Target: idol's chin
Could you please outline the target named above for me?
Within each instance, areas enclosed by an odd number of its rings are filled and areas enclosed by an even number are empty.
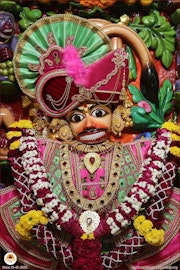
[[[78,141],[84,144],[89,144],[89,145],[102,143],[108,140],[110,135],[108,134],[110,133],[106,131],[108,130],[95,130],[93,131],[81,133],[76,137],[77,141]]]

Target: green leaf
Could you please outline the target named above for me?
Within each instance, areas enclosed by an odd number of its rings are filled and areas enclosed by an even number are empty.
[[[163,46],[159,38],[157,38],[157,48],[155,52],[156,59],[157,58],[158,58],[162,57],[163,51]]]
[[[151,43],[151,45],[152,49],[156,49],[157,47],[158,42],[155,36],[152,34]]]
[[[144,99],[144,97],[141,92],[138,88],[132,85],[128,85],[128,88],[132,96],[133,101],[136,103],[137,103],[142,100]]]
[[[171,64],[173,59],[173,55],[167,50],[164,50],[163,53],[162,57],[162,61],[165,67],[168,68]]]
[[[134,125],[134,129],[141,130],[155,129],[160,127],[162,123],[159,123],[151,119],[150,115],[146,113],[146,111],[144,109],[137,106],[132,106],[131,109],[131,114],[133,121]]]
[[[164,117],[165,114],[170,113],[170,112],[172,109],[172,102],[173,94],[172,85],[170,81],[169,80],[165,80],[163,83],[162,87],[160,88],[158,96],[159,98],[159,106],[160,112],[162,117]]]
[[[128,85],[129,91],[131,93],[133,102],[138,104],[139,101],[144,101],[148,103],[151,107],[151,112],[147,113],[145,109],[141,107],[137,106],[132,106],[131,109],[131,113],[135,129],[141,130],[150,129],[155,129],[161,126],[164,121],[164,115],[162,111],[164,109],[159,109],[155,104],[151,102],[146,99],[138,88],[132,85]],[[165,110],[169,109],[169,105],[168,103],[166,107],[166,102],[162,104],[159,104],[165,107],[164,108]],[[163,89],[163,91],[165,91],[166,92],[167,91]]]
[[[155,17],[151,15],[147,16],[144,16],[142,19],[142,23],[146,26],[150,27],[154,25],[155,21]]]
[[[146,16],[142,17],[142,21],[141,23],[138,19],[136,24],[135,22],[129,24],[129,25],[132,29],[136,31],[143,40],[148,48],[155,50],[155,57],[162,60],[161,61],[162,63],[165,68],[168,69],[172,63],[173,59],[172,55],[175,51],[175,37],[176,33],[175,29],[167,20],[165,16],[160,15],[159,11],[157,10],[151,10],[150,14]]]

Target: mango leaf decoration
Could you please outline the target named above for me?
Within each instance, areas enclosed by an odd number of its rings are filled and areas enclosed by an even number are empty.
[[[172,108],[172,102],[173,94],[172,85],[170,81],[166,79],[163,83],[162,87],[159,89],[158,98],[159,103],[158,106],[146,99],[138,88],[132,85],[128,86],[130,94],[132,95],[132,100],[135,104],[135,105],[131,107],[131,116],[134,124],[134,128],[138,130],[148,130],[160,128],[161,126],[164,122],[165,115],[171,112]]]
[[[144,42],[149,49],[153,49],[155,52],[155,56],[157,59],[161,59],[162,63],[166,69],[168,69],[172,63],[173,59],[173,54],[175,51],[175,38],[176,32],[174,26],[171,26],[171,25],[167,20],[165,16],[161,16],[159,12],[160,11],[154,10],[152,11],[151,11],[150,15],[142,17],[142,19],[138,18],[137,16],[133,23],[132,21],[129,25],[133,30],[137,32]]]

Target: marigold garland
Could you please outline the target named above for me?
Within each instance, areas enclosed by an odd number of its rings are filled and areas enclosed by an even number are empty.
[[[177,134],[172,134],[171,137],[173,141],[180,141],[180,136],[176,135]]]
[[[153,223],[149,220],[146,219],[145,216],[141,215],[134,219],[134,221],[133,224],[135,228],[139,233],[142,237],[143,235],[147,243],[151,244],[149,245],[157,246],[162,245],[164,241],[164,231],[161,229],[159,230],[155,228],[153,228]]]
[[[30,232],[31,229],[35,226],[39,224],[44,224],[45,226],[48,222],[48,218],[44,216],[44,213],[40,210],[30,210],[28,213],[20,217],[19,223],[16,224],[15,229],[19,234],[23,240],[27,240],[28,241],[32,239]]]
[[[145,239],[147,243],[153,246],[158,246],[162,245],[164,241],[164,237],[165,233],[164,230],[160,229],[159,230],[154,228],[151,231],[145,235]]]
[[[17,141],[12,142],[9,147],[10,150],[14,150],[19,148],[20,146],[20,140],[15,140]]]
[[[170,131],[170,132],[174,131],[174,132],[179,134],[180,136],[180,126],[179,126],[176,124],[170,121],[166,121],[168,122],[164,122],[162,125],[162,128],[164,128]]]
[[[175,156],[179,158],[180,156],[180,144],[179,146],[180,138],[180,126],[170,121],[169,122],[165,122],[162,126],[162,128],[164,128],[170,131],[171,133],[171,138],[173,142],[173,143],[170,148],[170,153]]]
[[[14,137],[21,137],[22,136],[22,132],[20,131],[9,131],[9,133],[8,131],[6,135],[8,140],[10,140]]]
[[[172,146],[171,148],[170,146],[170,152],[171,154],[180,158],[180,148],[176,146]]]
[[[19,129],[26,128],[33,128],[33,126],[31,120],[27,120],[21,119],[23,120],[16,121],[10,125],[9,129],[14,128],[21,128]]]
[[[15,150],[19,148],[20,146],[20,140],[16,138],[20,138],[22,135],[22,131],[19,131],[24,128],[30,129],[28,128],[32,129],[33,127],[33,125],[31,121],[29,120],[19,120],[14,122],[9,126],[9,130],[6,135],[8,140],[13,140],[11,139],[15,138],[17,139],[12,142],[10,142],[9,149],[11,150]]]

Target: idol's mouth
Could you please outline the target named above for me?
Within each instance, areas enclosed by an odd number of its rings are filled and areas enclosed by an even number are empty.
[[[108,129],[88,129],[78,134],[77,139],[79,141],[83,143],[90,144],[96,143],[100,143],[106,141],[108,139],[109,133],[107,130]]]

